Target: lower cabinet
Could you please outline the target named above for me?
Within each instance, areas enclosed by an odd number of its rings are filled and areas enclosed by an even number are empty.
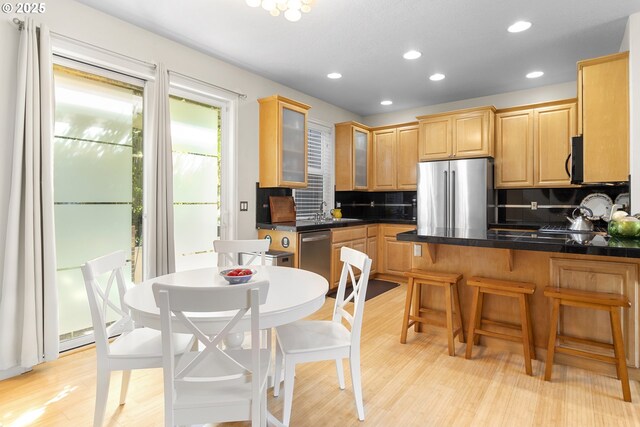
[[[378,242],[378,230],[379,226],[377,225],[367,225],[366,253],[372,260],[370,271],[371,275],[377,273],[378,259],[378,251],[379,247]]]
[[[415,226],[394,225],[384,224],[381,227],[381,236],[380,261],[378,273],[383,274],[399,276],[403,276],[405,272],[410,270],[412,265],[412,242],[397,241],[396,234],[415,229]]]
[[[355,226],[353,227],[347,227],[336,229],[332,229],[332,243],[331,266],[331,276],[330,288],[334,288],[338,286],[342,269],[342,263],[340,260],[341,247],[347,247],[366,253],[367,244],[366,240],[367,234],[367,230],[366,226]]]
[[[558,258],[550,258],[551,286],[589,291],[606,292],[626,295],[632,303],[631,307],[622,312],[622,325],[626,356],[628,366],[639,367],[640,359],[637,334],[638,307],[636,303],[637,295],[638,271],[638,265],[634,263]],[[612,342],[608,312],[563,306],[560,318],[558,330],[559,334],[607,342]],[[580,349],[580,344],[570,343],[575,347]]]

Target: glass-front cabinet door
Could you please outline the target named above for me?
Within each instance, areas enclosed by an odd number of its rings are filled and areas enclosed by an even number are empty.
[[[283,183],[291,183],[297,186],[302,185],[306,186],[306,173],[307,169],[306,162],[307,156],[306,151],[307,143],[306,120],[306,113],[295,110],[283,103],[281,107],[282,120],[281,131],[282,138],[281,165],[282,163],[281,178]]]
[[[354,155],[354,189],[368,189],[368,170],[369,148],[369,132],[368,132],[354,128],[353,132],[354,150],[353,157]]]
[[[298,102],[278,95],[269,96],[258,100],[260,107],[260,129],[259,184],[261,188],[270,187],[301,188],[307,188],[307,112],[311,107]]]

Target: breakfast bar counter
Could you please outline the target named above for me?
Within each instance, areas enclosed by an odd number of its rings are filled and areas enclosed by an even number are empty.
[[[420,243],[443,244],[465,246],[560,253],[620,257],[625,258],[640,258],[640,240],[627,239],[608,236],[604,233],[550,233],[538,231],[491,229],[452,229],[436,228],[425,230],[416,230],[398,234],[397,239],[401,241],[411,241]]]
[[[535,284],[535,291],[530,300],[531,319],[538,360],[545,360],[550,327],[551,302],[543,295],[544,287],[550,286],[627,295],[632,307],[621,312],[625,350],[631,378],[640,379],[640,338],[638,292],[640,261],[640,241],[614,238],[604,234],[595,234],[588,237],[565,234],[548,234],[535,231],[511,230],[455,230],[433,229],[426,233],[414,231],[397,234],[398,241],[413,242],[410,268],[437,272],[462,274],[463,278],[459,287],[463,324],[467,330],[472,301],[472,289],[465,283],[469,277],[478,276],[502,280],[526,282]],[[608,313],[566,307],[560,318],[559,332],[581,338],[612,342]],[[490,298],[485,302],[483,316],[492,320],[516,324],[520,322],[518,305],[509,298]],[[568,364],[615,375],[615,369],[595,361],[556,354],[556,363]],[[444,296],[436,290],[424,290],[421,303],[427,308],[441,310],[444,305]],[[489,346],[522,354],[522,347],[483,336],[480,343]]]

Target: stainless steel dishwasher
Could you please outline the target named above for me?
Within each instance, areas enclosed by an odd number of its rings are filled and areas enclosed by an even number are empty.
[[[299,260],[298,264],[299,268],[314,272],[324,277],[330,282],[331,252],[331,230],[317,230],[319,231],[299,232]]]

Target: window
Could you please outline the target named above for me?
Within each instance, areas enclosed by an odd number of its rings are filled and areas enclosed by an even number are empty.
[[[213,241],[219,238],[220,232],[221,166],[222,108],[179,96],[170,96],[171,131],[173,158],[174,233],[176,257],[176,271],[217,265],[217,257],[213,250]]]
[[[320,212],[320,208],[323,201],[328,205],[322,209],[327,213],[333,206],[334,194],[333,190],[332,155],[333,137],[331,129],[328,127],[317,123],[309,122],[308,127],[308,185],[306,189],[300,189],[294,190],[294,195],[297,211],[297,218],[302,219],[309,218]]]
[[[54,66],[55,90],[54,170],[54,203],[57,261],[57,279],[59,298],[59,321],[61,348],[66,349],[92,341],[92,323],[83,279],[80,267],[87,260],[118,250],[125,250],[130,256],[126,273],[131,281],[138,282],[142,280],[143,119],[143,103],[144,81],[70,61],[59,61],[68,66]],[[117,292],[113,292],[110,297],[117,298]],[[114,316],[113,312],[108,311],[107,315]]]

